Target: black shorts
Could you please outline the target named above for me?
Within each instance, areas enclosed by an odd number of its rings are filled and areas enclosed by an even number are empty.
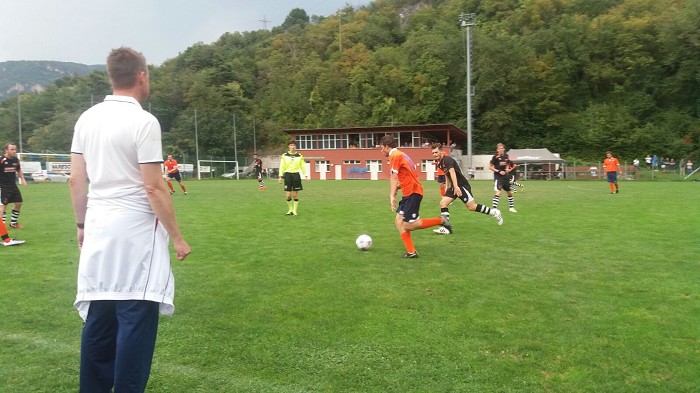
[[[23,201],[21,193],[16,185],[0,185],[0,204],[4,205],[8,205],[10,203],[22,203]]]
[[[465,204],[474,199],[470,186],[466,186],[462,185],[460,187],[462,191],[462,195],[459,197],[455,194],[453,187],[447,188],[445,192],[444,197],[448,197],[452,199],[459,199]]]
[[[496,189],[499,190],[511,191],[511,187],[510,182],[508,177],[501,177],[497,179],[496,178],[495,183]]]
[[[408,196],[404,196],[399,203],[397,210],[397,213],[402,214],[404,222],[413,222],[419,219],[419,214],[420,206],[423,196],[415,193]]]
[[[295,191],[299,191],[303,190],[301,176],[298,172],[296,173],[290,173],[288,172],[284,174],[284,190],[288,192]]]
[[[180,173],[181,172],[178,172],[174,173],[168,173],[168,177],[172,179],[174,179],[179,182],[183,181],[182,180]]]
[[[262,169],[258,168],[255,169],[256,178],[259,180],[263,179],[262,178]]]

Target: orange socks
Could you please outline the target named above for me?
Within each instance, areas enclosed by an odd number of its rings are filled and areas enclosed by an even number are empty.
[[[174,191],[174,190],[173,186],[171,182],[167,182],[168,188],[169,186],[170,191]]]
[[[442,222],[442,218],[439,217],[435,218],[428,218],[420,220],[422,221],[421,229],[423,229],[434,226],[440,225]]]
[[[407,252],[410,253],[415,253],[416,251],[413,243],[412,240],[410,232],[406,231],[408,232],[401,233],[401,237],[402,241],[404,244]]]

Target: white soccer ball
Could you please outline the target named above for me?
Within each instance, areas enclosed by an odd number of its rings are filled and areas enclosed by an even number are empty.
[[[369,235],[363,234],[356,239],[356,246],[357,246],[359,250],[364,251],[368,250],[371,247],[372,243],[372,239]]]

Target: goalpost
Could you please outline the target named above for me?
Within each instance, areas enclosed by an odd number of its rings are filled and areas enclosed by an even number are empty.
[[[206,177],[213,178],[216,176],[222,176],[226,174],[231,174],[227,177],[239,179],[239,166],[237,161],[221,160],[197,160],[197,178],[201,181],[203,173]]]

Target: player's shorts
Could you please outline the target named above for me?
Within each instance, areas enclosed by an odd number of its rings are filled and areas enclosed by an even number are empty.
[[[299,191],[303,190],[301,176],[298,172],[294,173],[286,172],[284,175],[284,190],[288,192],[295,191]]]
[[[8,205],[10,203],[22,203],[23,201],[21,193],[16,185],[9,186],[7,185],[2,185],[0,188],[0,204],[4,205]]]
[[[465,204],[474,199],[470,186],[460,186],[462,194],[459,198],[455,193],[453,187],[449,187],[445,192],[444,196],[453,199],[457,199],[461,200]]]
[[[511,186],[508,177],[504,177],[494,180],[494,188],[496,192],[499,190],[511,191]]]
[[[413,222],[419,219],[419,212],[420,206],[423,196],[415,193],[408,196],[404,196],[399,203],[397,210],[397,213],[402,214],[404,222]]]
[[[617,183],[617,172],[608,172],[606,173],[607,177],[607,181],[610,183]]]
[[[183,181],[182,180],[180,172],[179,171],[175,173],[168,173],[168,177],[172,179],[174,179],[179,182]]]
[[[257,169],[255,169],[256,178],[259,180],[263,179],[262,178],[262,171],[263,170],[255,168]]]

